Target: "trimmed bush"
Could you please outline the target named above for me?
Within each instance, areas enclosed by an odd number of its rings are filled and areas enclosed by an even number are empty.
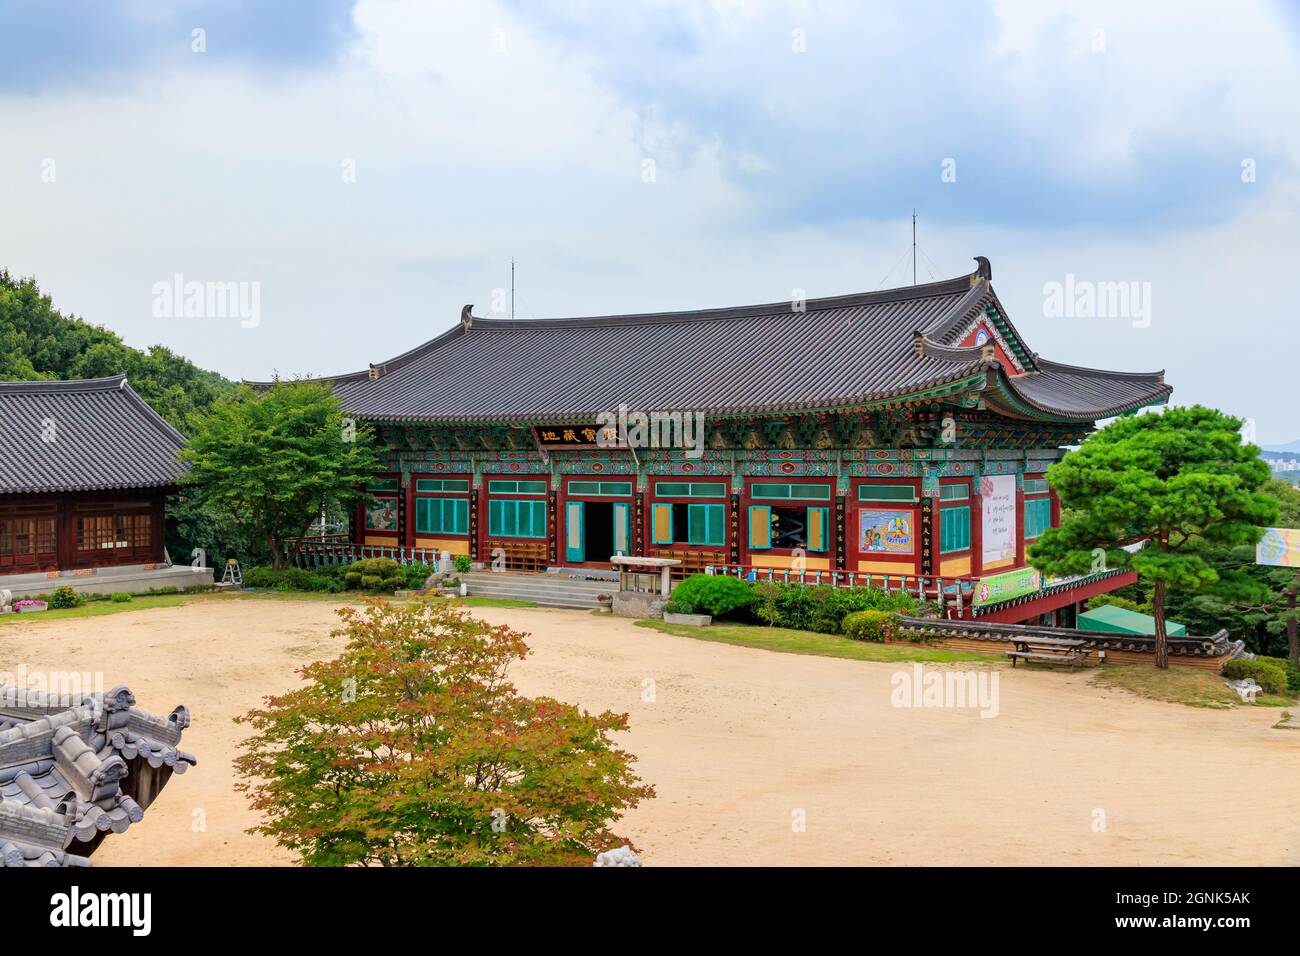
[[[1287,675],[1285,670],[1276,664],[1264,659],[1237,659],[1228,661],[1223,668],[1223,676],[1231,680],[1251,678],[1268,694],[1285,694],[1287,687]]]
[[[472,559],[467,555],[456,555],[454,558],[454,568],[457,574],[468,574],[472,569]]]
[[[71,586],[61,586],[55,588],[51,593],[48,600],[49,609],[62,609],[73,608],[82,603],[76,591]]]
[[[109,599],[112,603],[126,603],[132,601],[132,594],[122,592],[112,593]]]
[[[687,602],[681,601],[673,598],[666,602],[663,609],[664,613],[677,614],[691,614],[695,613],[691,604]]]
[[[1256,659],[1274,664],[1284,671],[1286,678],[1286,687],[1288,695],[1300,697],[1300,669],[1287,657],[1278,657],[1259,655]]]
[[[689,577],[672,590],[671,597],[674,602],[690,606],[691,611],[679,611],[673,613],[701,613],[719,617],[749,606],[754,599],[753,589],[744,581],[729,576],[697,574]]]
[[[880,610],[864,610],[847,614],[842,621],[842,629],[844,634],[852,639],[877,642],[882,642],[892,635],[897,616],[896,612]]]
[[[407,587],[408,580],[405,568],[393,559],[387,558],[373,558],[354,562],[348,566],[344,573],[344,582],[348,588],[359,588],[370,591],[389,592]]]

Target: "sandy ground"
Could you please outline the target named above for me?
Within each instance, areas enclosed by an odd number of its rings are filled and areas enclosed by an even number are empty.
[[[647,863],[665,865],[744,864],[1300,864],[1300,734],[1272,730],[1277,709],[1203,710],[1149,701],[1090,685],[1088,674],[1000,668],[999,715],[982,719],[974,709],[892,707],[890,676],[911,666],[771,653],[664,635],[623,621],[576,611],[489,608],[474,613],[530,632],[533,654],[513,671],[521,690],[631,715],[625,745],[639,756],[637,771],[659,791],[615,828],[638,844]],[[127,683],[145,708],[165,715],[176,703],[188,704],[194,720],[183,741],[200,765],[172,779],[141,825],[107,840],[94,857],[98,865],[237,865],[290,863],[290,855],[245,829],[256,820],[233,788],[230,764],[245,730],[231,721],[267,694],[295,685],[294,666],[336,653],[331,603],[219,600],[94,618],[17,624],[0,628],[0,666],[104,672],[107,684]]]

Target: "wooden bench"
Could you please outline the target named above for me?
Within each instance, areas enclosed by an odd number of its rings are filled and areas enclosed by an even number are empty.
[[[1053,664],[1069,664],[1072,669],[1077,664],[1085,660],[1091,652],[1084,640],[1057,638],[1038,637],[1030,639],[1019,639],[1014,641],[1015,649],[1006,653],[1012,661],[1014,669],[1018,660],[1035,661]]]

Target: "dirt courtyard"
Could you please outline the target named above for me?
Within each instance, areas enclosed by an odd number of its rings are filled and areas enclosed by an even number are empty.
[[[1272,730],[1276,708],[1206,710],[1151,701],[1091,685],[1088,673],[996,668],[1000,683],[999,713],[983,719],[976,709],[895,707],[891,676],[912,666],[783,654],[675,637],[583,611],[477,608],[473,614],[529,632],[532,655],[512,671],[521,691],[630,714],[624,744],[639,757],[636,769],[659,792],[616,826],[652,865],[981,864],[1075,865],[1300,864],[1300,734]],[[243,832],[256,820],[232,785],[231,761],[247,731],[230,719],[297,681],[293,668],[338,652],[332,603],[226,597],[91,618],[22,622],[0,628],[0,670],[102,671],[107,686],[123,682],[135,692],[139,706],[161,715],[184,703],[193,717],[182,746],[197,755],[198,766],[170,781],[141,824],[108,839],[93,857],[97,865],[247,865],[292,863],[291,857],[266,839]]]

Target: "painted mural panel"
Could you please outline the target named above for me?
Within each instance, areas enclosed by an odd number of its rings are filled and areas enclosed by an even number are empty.
[[[367,530],[388,531],[397,531],[396,499],[380,498],[366,505],[366,526]]]
[[[914,543],[913,513],[909,510],[880,509],[860,511],[859,551],[864,554],[914,554]]]
[[[981,480],[982,508],[982,555],[984,564],[989,565],[1015,556],[1017,531],[1016,480],[1015,475],[985,475]]]

